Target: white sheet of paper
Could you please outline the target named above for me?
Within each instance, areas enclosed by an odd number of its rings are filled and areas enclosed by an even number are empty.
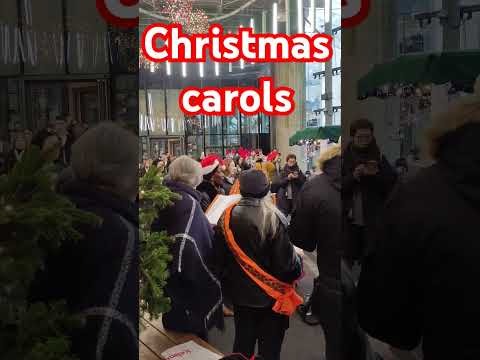
[[[223,357],[199,345],[193,341],[188,341],[188,342],[175,346],[161,353],[161,356],[168,360],[218,360]]]
[[[218,221],[226,209],[234,203],[239,201],[243,197],[238,194],[236,195],[217,195],[207,211],[206,216],[209,221],[212,225],[217,225]]]

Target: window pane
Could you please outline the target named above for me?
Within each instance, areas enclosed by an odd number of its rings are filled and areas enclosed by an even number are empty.
[[[193,117],[189,117],[185,119],[186,127],[185,132],[187,136],[192,135],[199,135],[203,134],[203,130],[202,117],[200,116],[195,116]]]
[[[236,116],[226,116],[224,119],[224,133],[227,134],[239,134],[239,118]]]
[[[265,134],[269,134],[270,132],[270,117],[265,115],[261,115],[260,120],[260,133]]]
[[[242,116],[242,134],[257,134],[258,132],[258,115],[253,115],[255,116]]]
[[[203,141],[203,135],[199,135],[195,136],[188,136],[187,139],[187,145],[186,143],[187,151],[187,155],[191,156],[195,158],[200,158],[203,151],[204,146]]]
[[[216,134],[221,135],[222,133],[222,117],[220,116],[209,116],[205,118],[205,130],[206,134]]]
[[[240,136],[238,135],[228,135],[224,137],[225,143],[225,147],[228,148],[236,147],[240,146]]]
[[[221,147],[222,145],[222,136],[220,135],[206,135],[205,139],[206,143],[206,147]]]

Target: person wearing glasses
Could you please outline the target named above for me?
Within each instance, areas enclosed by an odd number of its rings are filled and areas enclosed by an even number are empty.
[[[367,119],[358,119],[352,123],[350,128],[351,142],[347,145],[343,155],[342,170],[343,185],[342,190],[342,197],[345,217],[347,221],[347,234],[345,246],[345,258],[350,265],[356,262],[361,262],[367,254],[371,248],[373,241],[374,226],[376,219],[383,207],[388,196],[396,181],[396,176],[395,172],[381,151],[374,136],[374,125]]]

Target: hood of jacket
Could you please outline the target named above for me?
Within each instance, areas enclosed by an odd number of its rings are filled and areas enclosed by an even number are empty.
[[[331,159],[324,162],[323,165],[323,175],[327,178],[329,182],[335,189],[339,191],[341,190],[342,180],[341,168],[342,162],[340,156],[336,156]]]

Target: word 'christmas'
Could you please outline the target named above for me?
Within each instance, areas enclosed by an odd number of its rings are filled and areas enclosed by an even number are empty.
[[[236,62],[242,60],[250,62],[327,62],[333,57],[332,42],[332,37],[325,34],[317,34],[310,36],[306,34],[295,34],[290,36],[283,34],[254,34],[253,28],[240,28],[237,34],[225,34],[222,26],[218,24],[211,25],[208,34],[183,34],[181,24],[163,24],[159,23],[148,26],[143,32],[141,42],[144,55],[147,59],[153,62],[207,62],[207,50],[211,59],[217,62]]]

